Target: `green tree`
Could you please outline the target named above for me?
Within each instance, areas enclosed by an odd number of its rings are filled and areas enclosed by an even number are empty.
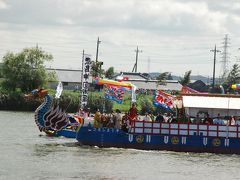
[[[234,64],[229,74],[228,73],[227,82],[228,85],[235,84],[240,82],[240,71],[239,66],[238,64]]]
[[[185,71],[184,77],[179,79],[181,80],[179,81],[181,85],[182,83],[183,86],[188,84],[190,81],[191,70],[190,70],[186,72]]]
[[[2,69],[3,73],[3,79],[4,77],[3,84],[2,84],[5,89],[15,91],[18,87],[22,92],[26,92],[31,90],[37,88],[45,86],[48,80],[48,74],[45,68],[44,63],[47,61],[51,61],[53,57],[52,56],[52,55],[47,53],[40,48],[36,47],[33,48],[27,48],[23,49],[20,53],[16,53],[8,52],[3,58],[3,65]]]
[[[173,78],[170,72],[167,77],[167,80],[173,80]]]
[[[105,73],[105,77],[109,79],[112,79],[114,75],[114,67],[111,67],[107,69]]]
[[[156,79],[158,80],[158,84],[162,84],[167,83],[164,81],[166,81],[170,73],[168,72],[162,72],[164,73],[160,73],[158,77]]]
[[[151,113],[155,112],[154,111],[154,107],[152,101],[148,99],[143,99],[143,102],[142,100],[140,106],[141,104],[141,114],[145,114],[146,112]]]
[[[3,72],[2,71],[3,67],[3,63],[0,63],[0,78],[4,77],[3,76]]]
[[[102,77],[104,73],[104,70],[102,68],[103,62],[100,61],[96,62],[93,61],[92,64],[91,69],[91,73],[93,77]]]

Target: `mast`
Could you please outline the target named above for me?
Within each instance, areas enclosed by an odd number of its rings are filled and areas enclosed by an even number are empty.
[[[82,66],[81,79],[81,89],[83,89],[83,78],[84,64],[84,51],[83,49],[82,58]],[[80,108],[83,109],[82,100],[83,102],[83,97],[82,90],[79,92],[81,92],[80,97]]]

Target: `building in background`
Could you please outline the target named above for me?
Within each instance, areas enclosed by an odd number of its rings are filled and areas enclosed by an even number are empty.
[[[151,77],[146,74],[130,72],[121,72],[117,74],[112,78],[116,81],[117,77],[121,76],[124,78],[123,81],[130,82],[137,86],[139,90],[140,89],[149,90],[154,90],[159,89],[157,90],[172,91],[181,91],[182,85],[176,80],[167,80],[162,83],[158,84],[158,80],[151,79]],[[59,80],[63,83],[64,89],[75,90],[73,89],[80,90],[81,82],[81,70],[58,69],[47,69],[48,72],[55,72],[55,73],[57,77],[57,82],[49,82],[49,88],[53,88],[54,90],[57,86]],[[92,76],[90,76],[90,82],[92,82]]]
[[[80,90],[81,86],[81,82],[82,70],[78,70],[62,69],[49,69],[48,67],[47,71],[50,72],[55,72],[57,79],[57,81],[55,82],[49,82],[48,84],[49,88],[51,88],[55,89],[57,86],[59,81],[61,81],[64,89],[73,90]],[[90,80],[88,81],[92,82],[92,76],[90,76]]]
[[[130,82],[137,86],[139,90],[140,89],[151,90],[156,90],[156,89],[160,90],[169,91],[181,91],[182,87],[182,85],[176,80],[166,80],[163,82],[159,84],[157,80],[150,79],[152,78],[146,74],[130,72],[120,72],[120,73],[115,75],[113,78],[113,79],[117,79],[117,78],[122,76],[123,77],[123,81]]]

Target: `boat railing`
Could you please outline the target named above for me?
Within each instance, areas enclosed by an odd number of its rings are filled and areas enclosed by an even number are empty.
[[[211,125],[207,124],[203,124],[181,123],[167,123],[163,122],[161,123],[157,122],[141,121],[132,121],[130,130],[130,133],[139,134],[160,135],[174,135],[189,136],[193,136],[193,135],[197,136],[218,137],[224,137],[239,138],[240,136],[240,126],[238,125],[221,125],[215,124]]]

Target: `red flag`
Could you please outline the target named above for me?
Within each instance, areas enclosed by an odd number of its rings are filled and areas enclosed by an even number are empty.
[[[156,94],[154,98],[154,102],[153,102],[155,106],[159,106],[163,107],[167,109],[172,109],[173,107],[173,96],[164,92],[160,90],[159,89],[156,93]]]
[[[200,92],[186,86],[183,86],[181,90],[182,93],[190,94],[199,93],[200,93]]]

